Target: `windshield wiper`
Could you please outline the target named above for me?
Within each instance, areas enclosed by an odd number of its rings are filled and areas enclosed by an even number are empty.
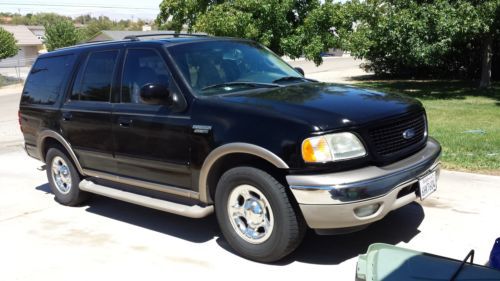
[[[263,87],[279,87],[279,85],[270,83],[249,82],[248,82],[226,82],[228,83],[223,83],[211,85],[205,87],[201,89],[202,91],[205,90],[217,88],[235,86],[246,86],[254,88]]]
[[[276,83],[288,81],[299,81],[297,80],[306,81],[310,81],[312,80],[303,77],[291,76],[287,76],[276,79],[272,82],[275,83]]]

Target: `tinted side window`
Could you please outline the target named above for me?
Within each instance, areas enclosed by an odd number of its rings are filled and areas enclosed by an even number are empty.
[[[108,102],[110,97],[111,87],[115,68],[118,55],[118,51],[103,51],[99,52],[91,53],[88,57],[86,64],[83,65],[78,74],[72,94],[71,99],[75,100],[90,101],[99,101]]]
[[[61,56],[42,58],[38,59],[32,68],[26,83],[22,97],[21,102],[25,104],[35,104],[50,105],[54,104],[63,87],[65,78],[65,73],[69,73],[71,69],[74,57],[74,55],[65,55]]]
[[[129,49],[126,57],[122,79],[122,103],[141,103],[140,94],[140,89],[147,84],[164,84],[168,89],[169,85],[170,73],[162,57],[153,49]]]

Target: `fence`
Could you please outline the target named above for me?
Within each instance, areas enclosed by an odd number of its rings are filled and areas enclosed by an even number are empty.
[[[33,64],[37,57],[15,57],[11,58],[0,60],[0,74],[8,79],[16,79],[19,81],[25,80],[30,69],[32,64]]]

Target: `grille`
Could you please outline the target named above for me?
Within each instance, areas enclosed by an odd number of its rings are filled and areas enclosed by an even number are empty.
[[[378,126],[370,130],[370,135],[373,146],[373,148],[380,157],[390,157],[404,151],[406,152],[410,150],[419,148],[423,140],[426,136],[425,132],[426,132],[425,116],[421,113],[395,119],[380,126]],[[415,133],[413,137],[406,139],[403,137],[403,133],[408,129],[413,129]]]

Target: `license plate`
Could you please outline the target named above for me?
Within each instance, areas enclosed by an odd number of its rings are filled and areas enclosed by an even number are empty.
[[[436,176],[436,172],[432,172],[419,180],[419,185],[420,197],[422,201],[437,189]]]

